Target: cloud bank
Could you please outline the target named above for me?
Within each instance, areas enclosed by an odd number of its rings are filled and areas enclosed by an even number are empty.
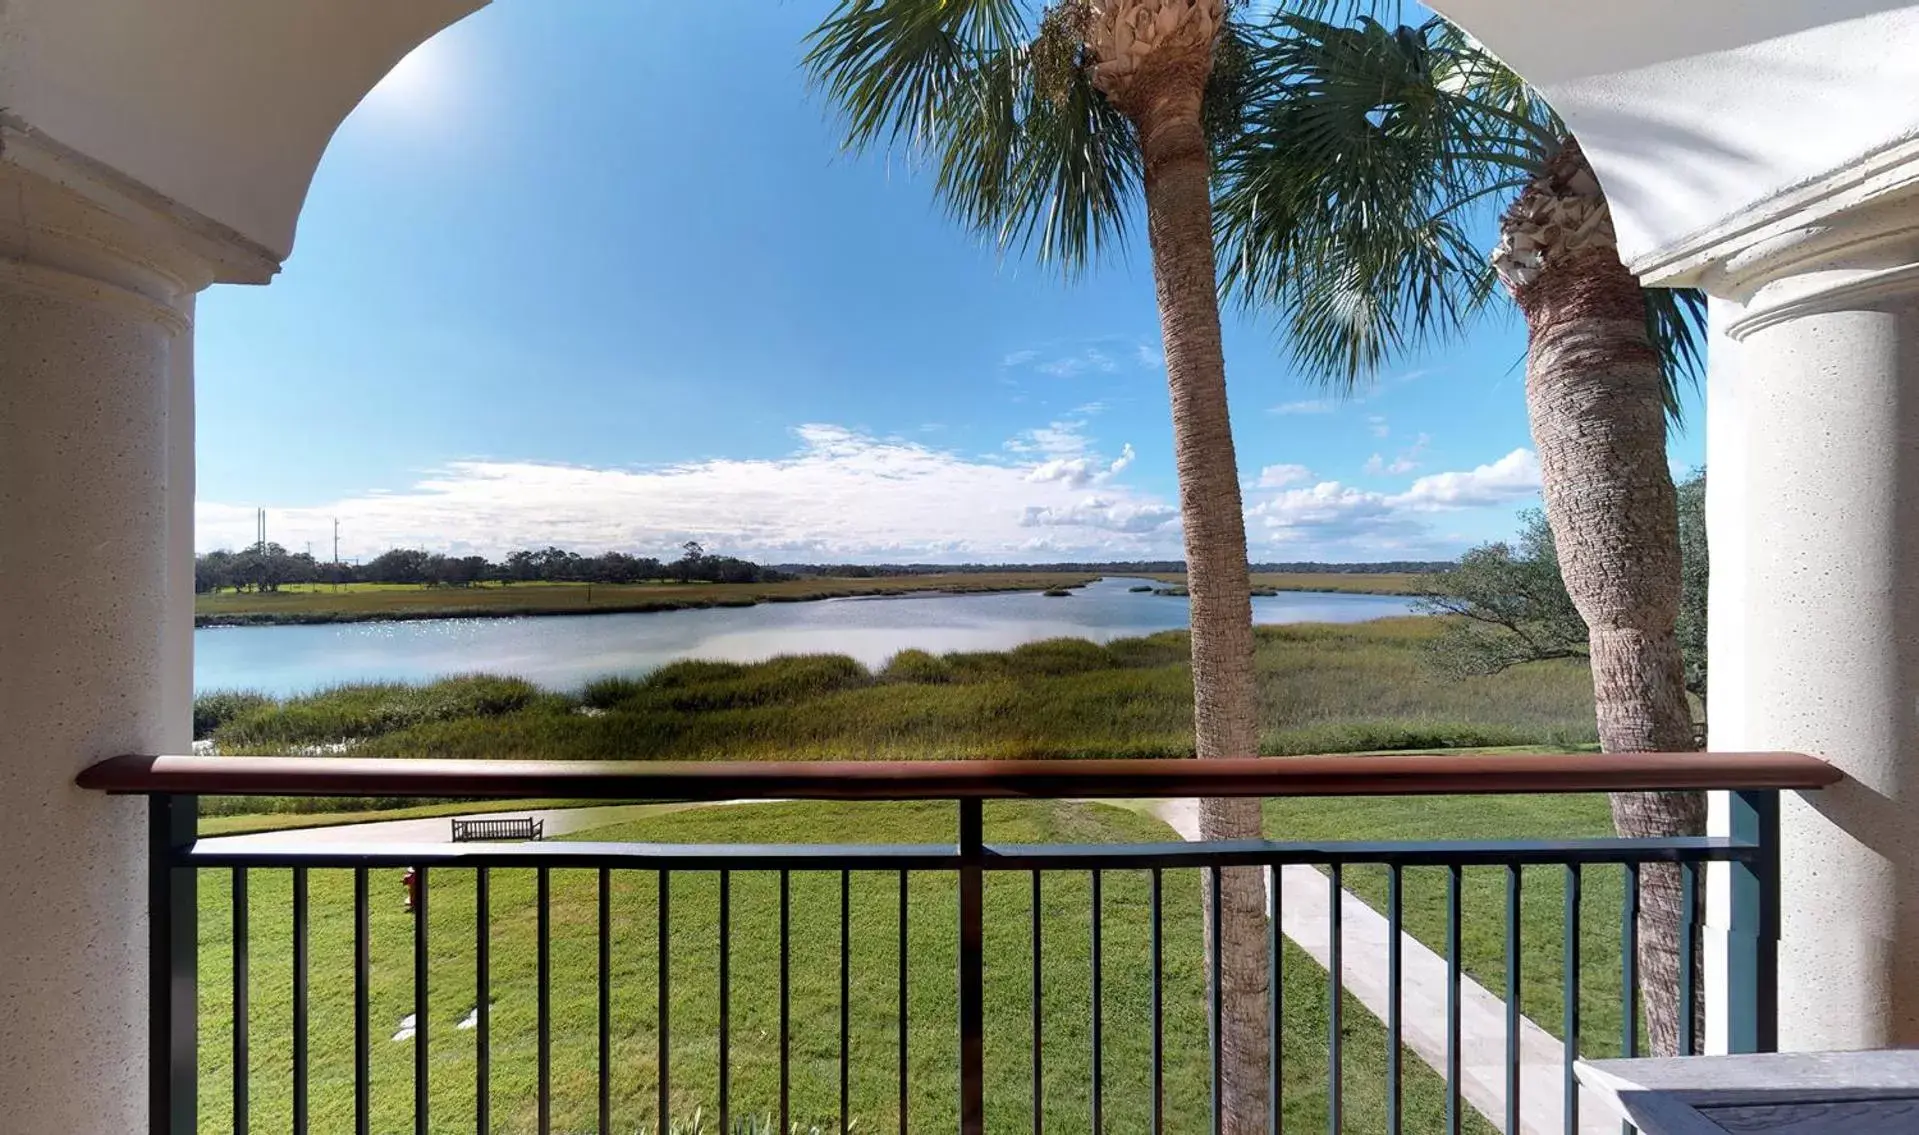
[[[333,519],[341,521],[342,556],[351,560],[399,545],[496,556],[514,548],[555,544],[586,552],[614,549],[659,555],[695,538],[715,551],[765,561],[916,561],[933,562],[1169,558],[1181,554],[1177,499],[1127,483],[1137,455],[1131,445],[1103,454],[1086,435],[1084,421],[1067,419],[1029,430],[1008,441],[1002,454],[974,455],[822,423],[798,427],[794,452],[778,458],[706,460],[651,468],[605,468],[523,461],[459,461],[431,471],[405,489],[368,493],[309,508],[269,508],[270,538],[296,551],[310,541],[316,556],[330,555]],[[1247,520],[1254,557],[1365,558],[1402,554],[1443,555],[1458,551],[1459,539],[1434,535],[1434,514],[1488,506],[1508,506],[1537,492],[1538,464],[1527,449],[1474,469],[1421,476],[1400,493],[1377,492],[1326,480],[1314,485],[1302,465],[1270,465],[1248,481]],[[253,540],[253,503],[201,501],[196,544],[202,550],[244,546]]]

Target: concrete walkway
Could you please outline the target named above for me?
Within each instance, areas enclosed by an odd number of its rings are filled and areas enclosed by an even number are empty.
[[[1461,975],[1461,1098],[1502,1130],[1505,1116],[1505,1001],[1469,977]],[[1442,1077],[1446,1066],[1446,1016],[1448,973],[1445,959],[1410,934],[1401,933],[1401,1017],[1403,1042]],[[1388,920],[1355,895],[1341,891],[1342,980],[1346,990],[1383,1022],[1388,1014],[1390,995],[1387,981],[1390,928]],[[1527,1135],[1564,1135],[1563,1044],[1528,1018],[1521,1017],[1521,1131]],[[1281,931],[1323,967],[1330,967],[1330,890],[1328,876],[1312,866],[1294,865],[1279,871]],[[1617,1135],[1621,1123],[1596,1093],[1582,1089],[1579,1110],[1579,1135]],[[1188,841],[1200,840],[1198,799],[1160,801],[1153,812]]]
[[[1505,1122],[1505,1001],[1468,977],[1461,977],[1462,1098],[1497,1126]],[[1409,934],[1402,934],[1402,1036],[1406,1045],[1443,1077],[1446,1057],[1447,966],[1443,957]],[[347,824],[209,838],[202,845],[261,851],[292,847],[449,842],[451,833],[450,817]],[[1383,1022],[1390,1000],[1387,981],[1389,924],[1383,916],[1350,892],[1342,892],[1342,979],[1346,990]],[[1521,1132],[1525,1135],[1564,1135],[1562,1044],[1529,1018],[1521,1018]],[[1281,931],[1322,966],[1330,966],[1330,896],[1327,876],[1312,866],[1284,867],[1279,874]],[[546,836],[559,836],[697,805],[627,804],[475,813],[462,818],[535,818],[544,820]],[[1198,800],[1159,801],[1151,811],[1185,840],[1199,840]],[[1597,1094],[1581,1090],[1579,1135],[1616,1135],[1621,1126]]]
[[[451,815],[429,818],[349,823],[205,838],[198,843],[209,848],[261,851],[289,848],[335,847],[360,844],[443,844],[451,841]],[[462,814],[461,819],[535,818],[544,821],[544,835],[551,838],[680,809],[683,805],[640,804],[613,805],[519,810]]]

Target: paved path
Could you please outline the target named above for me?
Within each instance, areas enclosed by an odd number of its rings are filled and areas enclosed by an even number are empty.
[[[1468,976],[1461,988],[1462,1097],[1496,1125],[1504,1124],[1505,1003]],[[1442,1076],[1445,1065],[1447,969],[1445,959],[1409,934],[1402,934],[1402,1033],[1405,1044]],[[1386,979],[1390,928],[1387,920],[1357,896],[1342,891],[1342,977],[1345,988],[1379,1019],[1385,1020],[1390,999]],[[259,851],[281,848],[369,844],[444,843],[450,841],[450,817],[347,824],[210,838],[202,844]],[[1521,1018],[1521,1132],[1525,1135],[1563,1135],[1563,1046],[1529,1018]],[[1280,870],[1281,931],[1323,966],[1330,965],[1330,890],[1327,876],[1311,866],[1296,865]],[[685,806],[627,804],[476,813],[462,818],[532,817],[544,820],[547,836],[560,836]],[[1158,801],[1153,812],[1189,842],[1199,840],[1197,799]],[[1579,1135],[1617,1135],[1619,1124],[1597,1093],[1582,1090]]]
[[[1505,1001],[1469,977],[1461,977],[1462,1098],[1502,1129],[1505,1113]],[[1443,1077],[1446,1057],[1447,966],[1444,958],[1411,935],[1402,933],[1401,1017],[1403,1042]],[[1342,977],[1345,988],[1383,1022],[1391,1000],[1387,981],[1390,926],[1386,919],[1357,896],[1341,891]],[[1529,1135],[1564,1135],[1563,1044],[1528,1018],[1521,1017],[1521,1131]],[[1330,966],[1330,889],[1328,876],[1310,865],[1283,867],[1279,873],[1281,932],[1323,966]],[[1579,1135],[1618,1135],[1620,1122],[1597,1094],[1581,1090]],[[1199,840],[1198,799],[1161,801],[1154,813],[1188,841]]]
[[[199,841],[203,846],[261,851],[289,847],[305,848],[363,844],[447,843],[451,840],[451,815],[432,818],[363,822],[214,837]],[[462,814],[461,819],[514,818],[536,818],[544,821],[544,834],[550,838],[675,810],[684,806],[653,804],[622,804],[612,805],[485,812]]]

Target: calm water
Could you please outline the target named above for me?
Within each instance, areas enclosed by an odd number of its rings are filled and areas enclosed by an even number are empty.
[[[876,667],[904,648],[936,652],[1005,649],[1036,640],[1067,636],[1103,641],[1187,626],[1187,600],[1128,592],[1137,580],[1106,579],[1074,592],[1071,598],[1048,598],[1034,593],[851,599],[658,613],[203,629],[195,631],[195,679],[197,689],[244,688],[276,694],[297,693],[339,683],[378,680],[422,681],[476,670],[521,676],[554,689],[571,689],[606,673],[640,673],[681,658],[753,661],[789,653],[842,653]],[[1257,623],[1350,622],[1409,613],[1409,601],[1398,597],[1320,593],[1286,593],[1252,600]]]

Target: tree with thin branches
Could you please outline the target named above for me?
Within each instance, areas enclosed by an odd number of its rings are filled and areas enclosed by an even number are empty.
[[[1525,386],[1547,514],[1568,592],[1587,628],[1601,743],[1606,751],[1679,751],[1691,748],[1691,718],[1676,627],[1682,558],[1665,436],[1681,383],[1697,375],[1702,299],[1696,292],[1644,289],[1621,261],[1605,196],[1575,137],[1532,90],[1473,39],[1438,18],[1413,26],[1301,15],[1296,11],[1274,19],[1248,50],[1241,132],[1221,157],[1218,211],[1227,287],[1248,303],[1276,312],[1294,356],[1312,373],[1345,391],[1411,350],[1461,334],[1507,294],[1530,332]],[[1650,1047],[1659,1055],[1677,1052],[1681,890],[1677,870],[1650,864],[1644,871],[1639,951]],[[1612,798],[1613,821],[1623,836],[1671,836],[1702,832],[1705,802],[1699,793],[1619,793]],[[1490,261],[1482,237],[1500,206]]]
[[[1074,275],[1120,245],[1142,205],[1157,295],[1173,427],[1190,596],[1196,756],[1202,758],[1245,757],[1257,754],[1256,690],[1244,516],[1227,403],[1219,314],[1212,200],[1214,143],[1232,130],[1244,90],[1247,31],[1227,0],[1060,0],[1046,7],[1023,0],[843,0],[810,37],[805,65],[845,116],[851,146],[881,148],[919,160],[933,172],[937,192],[959,224]],[[1223,1131],[1245,1135],[1268,1126],[1265,895],[1258,869],[1234,867],[1220,874],[1220,919],[1207,930],[1220,944]],[[1199,826],[1208,840],[1257,838],[1261,832],[1258,801],[1202,801]]]

